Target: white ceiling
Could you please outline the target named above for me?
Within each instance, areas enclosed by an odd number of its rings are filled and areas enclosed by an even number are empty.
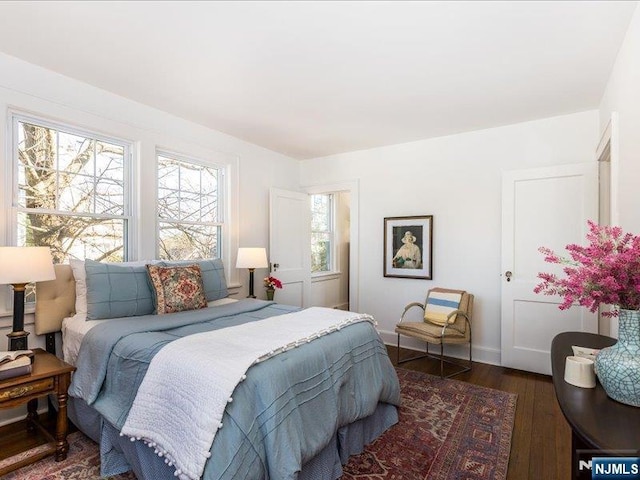
[[[16,2],[0,1],[0,51],[278,152],[301,159],[404,142],[597,108],[617,53],[637,2],[594,1],[430,2],[339,1],[177,2]]]

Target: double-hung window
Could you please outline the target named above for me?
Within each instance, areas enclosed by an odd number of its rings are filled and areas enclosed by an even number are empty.
[[[311,200],[311,270],[312,274],[331,272],[335,270],[334,251],[334,194],[315,194],[310,196]]]
[[[50,246],[55,263],[63,262],[70,257],[109,261],[126,261],[131,208],[129,190],[131,146],[129,142],[68,126],[15,114],[12,121],[13,133],[14,180],[12,205],[15,224],[13,243],[19,246]]]
[[[158,184],[157,198],[158,210],[158,233],[159,257],[168,260],[208,258],[221,258],[222,237],[224,225],[222,198],[223,200],[224,169],[166,152],[159,152],[157,156]]]

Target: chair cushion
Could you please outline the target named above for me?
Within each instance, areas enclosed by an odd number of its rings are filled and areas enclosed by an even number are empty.
[[[442,339],[442,326],[424,322],[402,322],[396,326],[395,331],[400,334],[416,338],[432,343],[441,343]],[[448,327],[445,332],[444,343],[468,343],[469,339],[468,333],[462,333],[455,329]]]

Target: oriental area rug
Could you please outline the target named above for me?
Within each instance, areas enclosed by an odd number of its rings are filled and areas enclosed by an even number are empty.
[[[517,395],[453,380],[443,379],[427,374],[397,368],[402,392],[402,405],[399,411],[399,422],[366,448],[362,454],[351,457],[344,469],[342,480],[431,480],[478,479],[505,480],[507,472]],[[50,457],[6,475],[2,480],[99,480],[99,447],[78,431],[68,436],[70,450],[66,461],[56,462]],[[134,480],[135,476],[130,473],[109,478],[115,480]]]

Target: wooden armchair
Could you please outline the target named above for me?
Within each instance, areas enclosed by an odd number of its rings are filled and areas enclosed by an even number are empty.
[[[440,288],[434,288],[429,290],[424,304],[414,302],[407,305],[404,310],[395,330],[398,335],[397,363],[399,364],[422,358],[434,358],[440,360],[440,376],[444,379],[444,361],[462,368],[448,375],[450,377],[471,370],[472,366],[472,341],[471,324],[474,296],[464,291]],[[400,360],[400,335],[412,337],[426,342],[426,354]],[[466,344],[469,343],[469,365],[445,359],[443,353],[444,344]],[[424,313],[423,321],[415,322],[404,321],[404,317],[412,307],[420,307]],[[429,352],[429,344],[440,345],[440,355],[434,355]]]

